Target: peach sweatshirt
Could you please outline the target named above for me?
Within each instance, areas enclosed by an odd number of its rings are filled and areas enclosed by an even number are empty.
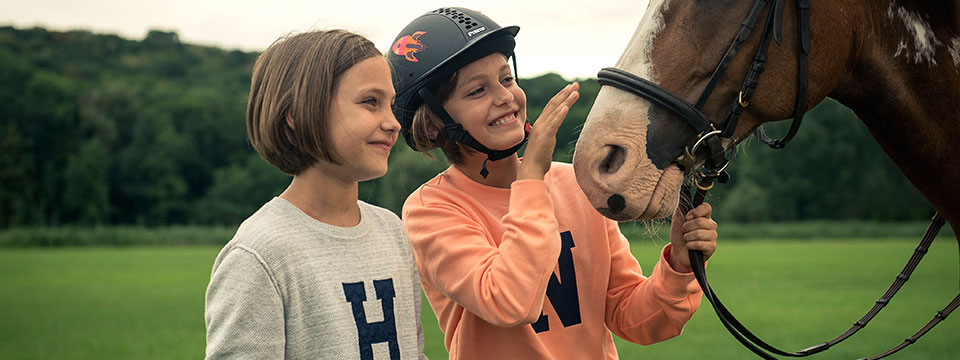
[[[611,333],[634,343],[650,344],[677,336],[699,306],[701,292],[692,273],[676,273],[666,261],[671,245],[665,246],[650,278],[644,276],[616,222],[603,217],[593,209],[577,185],[571,164],[554,163],[543,181],[527,180],[514,182],[508,190],[478,184],[452,166],[409,195],[403,207],[402,218],[412,243],[424,291],[439,321],[451,359],[618,359]]]

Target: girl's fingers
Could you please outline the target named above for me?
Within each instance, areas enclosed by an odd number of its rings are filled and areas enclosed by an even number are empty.
[[[574,102],[578,99],[579,94],[575,92],[569,95],[558,107],[553,109],[548,112],[546,109],[537,120],[536,124],[538,129],[541,128],[547,128],[554,133],[559,128]]]
[[[554,114],[546,119],[547,121],[544,125],[549,129],[551,133],[555,134],[557,130],[558,130],[569,110],[569,106],[563,104]]]
[[[687,213],[685,217],[688,221],[694,218],[703,217],[709,218],[712,213],[712,206],[708,203],[703,203],[692,210]]]
[[[544,136],[555,137],[555,135],[569,111],[570,107],[576,100],[580,96],[575,92],[568,95],[567,99],[556,108],[548,112],[545,107],[544,111],[534,124],[531,133],[531,142],[536,137]]]
[[[541,114],[541,118],[550,117],[559,108],[563,105],[571,106],[578,96],[579,83],[572,83],[562,89],[548,101]],[[573,97],[572,102],[571,97]]]
[[[700,229],[715,231],[717,228],[717,223],[709,218],[704,218],[696,218],[691,220],[687,220],[683,223],[682,230],[684,233]]]
[[[716,250],[716,245],[717,244],[703,241],[697,241],[693,242],[687,242],[687,249],[690,250],[700,251],[704,253],[704,255],[708,257],[712,255]]]
[[[573,84],[568,84],[550,99],[547,104],[546,104],[542,113],[547,114],[554,109],[569,96],[569,94],[572,90]]]
[[[687,232],[683,234],[683,238],[688,245],[694,242],[708,242],[715,243],[716,235],[716,231],[710,230],[699,229],[693,231]]]

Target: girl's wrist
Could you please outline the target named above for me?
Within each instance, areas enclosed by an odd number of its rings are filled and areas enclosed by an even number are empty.
[[[675,272],[680,273],[688,273],[692,272],[692,268],[688,265],[683,267],[683,261],[679,257],[687,254],[680,254],[677,252],[675,247],[672,247],[669,255],[666,259],[668,264]]]
[[[525,168],[522,165],[518,172],[517,180],[544,180],[544,173],[533,169]]]

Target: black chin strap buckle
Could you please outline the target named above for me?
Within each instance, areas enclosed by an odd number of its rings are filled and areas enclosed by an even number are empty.
[[[445,124],[444,129],[444,133],[447,139],[454,142],[462,142],[465,134],[463,127],[460,123],[450,122]]]
[[[488,157],[483,161],[482,166],[480,173],[480,174],[482,177],[482,178],[486,179],[489,174],[489,171],[486,166],[488,160],[489,162],[490,158]]]

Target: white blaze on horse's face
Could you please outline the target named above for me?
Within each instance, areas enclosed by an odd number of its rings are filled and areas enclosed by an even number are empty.
[[[626,49],[618,61],[617,66],[622,69],[630,69],[638,76],[655,81],[655,75],[652,70],[652,54],[653,42],[658,34],[664,27],[664,22],[663,14],[669,7],[669,0],[651,0],[648,5],[643,18],[639,25]]]
[[[618,220],[626,220],[642,218],[662,218],[672,214],[678,202],[679,190],[683,180],[683,174],[675,164],[656,164],[647,156],[648,114],[652,107],[647,100],[608,86],[601,89],[589,114],[580,136],[574,156],[574,165],[578,182],[593,206],[606,216]],[[617,67],[659,84],[652,60],[653,41],[664,27],[664,13],[669,5],[669,0],[651,0],[645,14],[627,48],[617,63]]]

